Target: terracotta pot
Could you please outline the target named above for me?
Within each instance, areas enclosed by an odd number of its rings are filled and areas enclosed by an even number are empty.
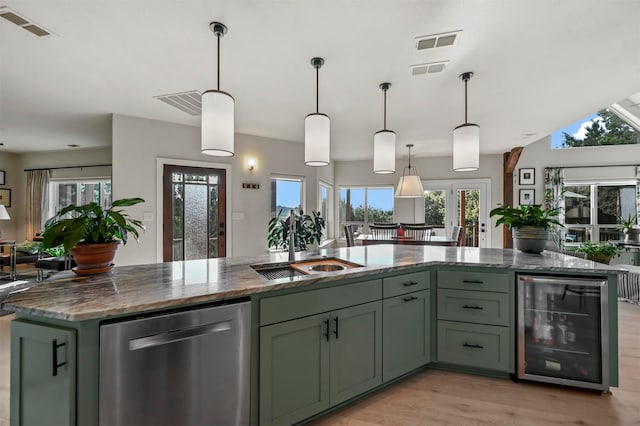
[[[105,272],[109,270],[113,267],[113,261],[119,242],[108,242],[110,243],[88,244],[78,244],[70,250],[77,265],[73,270],[77,275],[86,275]]]

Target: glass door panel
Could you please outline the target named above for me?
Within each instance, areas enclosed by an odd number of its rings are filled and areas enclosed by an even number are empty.
[[[477,189],[458,189],[456,197],[456,224],[461,227],[462,241],[462,246],[471,247],[479,247],[479,229],[480,191]]]

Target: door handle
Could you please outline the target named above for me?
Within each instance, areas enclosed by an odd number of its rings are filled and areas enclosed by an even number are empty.
[[[58,368],[67,364],[67,362],[58,363],[58,348],[59,348],[66,345],[66,342],[58,344],[57,339],[53,339],[52,342],[52,374],[54,377],[58,375]]]
[[[336,338],[337,340],[339,336],[338,333],[339,320],[338,317],[336,317],[334,318],[335,326],[334,334]]]
[[[129,340],[129,350],[131,351],[164,345],[208,334],[230,330],[231,330],[231,321],[216,322],[218,323],[208,324],[192,328],[157,334],[152,336]]]
[[[324,321],[326,329],[324,330],[326,330],[324,334],[325,337],[327,342],[329,341],[329,319],[327,319]]]

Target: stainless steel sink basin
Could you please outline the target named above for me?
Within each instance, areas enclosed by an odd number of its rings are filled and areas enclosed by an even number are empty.
[[[310,267],[309,268],[310,270],[320,272],[331,272],[338,271],[346,269],[345,266],[337,264],[317,264]]]
[[[266,278],[270,280],[285,278],[290,278],[298,276],[303,276],[305,274],[289,266],[285,265],[286,266],[268,267],[264,267],[260,268],[256,267],[253,267],[254,270]]]

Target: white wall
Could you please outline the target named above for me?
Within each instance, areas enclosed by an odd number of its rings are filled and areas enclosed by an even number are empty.
[[[227,177],[231,184],[231,193],[227,195],[227,210],[238,218],[227,223],[227,235],[231,236],[229,256],[262,254],[266,252],[266,229],[270,214],[270,178],[272,173],[296,175],[305,177],[306,210],[317,210],[317,200],[318,174],[322,172],[323,180],[333,182],[333,173],[330,167],[322,171],[304,165],[304,144],[247,135],[236,134],[235,143],[236,156],[229,158],[208,156],[200,153],[200,128],[120,115],[113,115],[113,170],[112,189],[114,199],[130,197],[143,197],[146,203],[128,209],[132,216],[142,219],[144,212],[153,213],[153,220],[144,222],[147,228],[138,245],[133,241],[119,250],[116,261],[119,265],[151,263],[162,260],[157,258],[157,248],[163,236],[158,231],[158,221],[162,221],[162,212],[157,210],[158,195],[157,158],[231,165],[231,171]],[[242,189],[242,182],[260,183],[260,189]],[[247,160],[253,157],[257,162],[254,171],[248,171]]]
[[[497,204],[502,202],[502,176],[503,164],[502,155],[481,155],[480,160],[480,166],[478,170],[473,172],[453,172],[452,167],[452,157],[441,157],[419,158],[412,159],[412,166],[416,167],[423,181],[453,179],[470,179],[487,178],[491,180],[491,193],[489,199],[489,207],[492,208]],[[337,162],[335,166],[336,206],[336,217],[339,218],[337,210],[339,206],[339,187],[349,185],[391,185],[395,187],[404,167],[407,163],[406,159],[397,161],[396,173],[391,175],[373,174],[373,161],[359,161]],[[411,199],[394,199],[394,220],[398,222],[418,222],[423,221],[423,217],[415,218],[415,201]],[[502,247],[502,234],[500,230],[492,229],[490,247]],[[495,219],[492,218],[490,226],[495,226]]]
[[[640,164],[640,145],[622,145],[587,147],[564,149],[552,149],[550,136],[525,146],[517,165],[517,169],[514,174],[514,205],[519,204],[519,188],[535,188],[535,204],[542,204],[544,200],[544,167],[553,167],[599,166],[590,170],[581,171],[581,174],[587,174],[592,175],[594,179],[603,178],[612,178],[633,177],[629,175],[630,167],[601,168],[607,165],[615,166]],[[535,186],[527,185],[520,186],[518,178],[520,168],[535,168]],[[567,170],[569,174],[577,172]]]
[[[0,185],[0,189],[11,189],[11,207],[6,207],[11,219],[6,221],[0,221],[0,234],[2,239],[23,240],[23,233],[20,232],[20,225],[22,216],[24,201],[24,191],[21,185],[21,176],[22,174],[20,154],[0,152],[0,170],[5,171],[5,185]]]

